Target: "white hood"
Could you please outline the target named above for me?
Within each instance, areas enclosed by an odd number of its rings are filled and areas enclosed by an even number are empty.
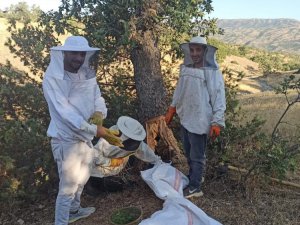
[[[184,54],[184,65],[188,66],[193,64],[193,61],[190,55],[189,43],[190,44],[196,44],[204,46],[206,46],[206,50],[204,54],[204,67],[213,68],[213,69],[217,69],[219,68],[218,64],[216,60],[216,54],[217,48],[211,45],[207,44],[206,39],[198,36],[199,37],[193,37],[190,42],[185,43],[181,44],[181,49],[183,50]]]
[[[50,63],[46,71],[45,76],[47,76],[62,80],[63,80],[64,76],[64,58],[63,51],[61,50],[51,50],[50,56],[51,54]],[[96,51],[88,51],[90,52],[86,52],[86,55],[85,60],[83,64],[80,68],[78,72],[78,74],[90,72],[87,74],[91,74],[92,69],[91,71],[89,64],[90,59],[95,52]],[[87,78],[89,79],[95,77],[95,73],[92,74],[94,75],[89,75]]]
[[[83,124],[88,124],[87,121],[93,113],[97,111],[102,112],[105,119],[107,112],[107,110],[104,99],[101,97],[101,93],[98,85],[96,79],[95,71],[89,68],[90,59],[97,49],[89,47],[85,38],[73,36],[68,38],[63,46],[53,47],[51,51],[51,60],[43,79],[43,91],[48,104],[51,120],[47,133],[51,137],[66,140],[77,141],[79,140],[89,142],[93,139],[96,131],[90,132],[87,130],[83,130]],[[86,51],[86,55],[84,63],[80,68],[77,74],[80,79],[76,80],[63,79],[65,78],[63,51],[73,51]]]
[[[48,76],[63,80],[64,76],[64,51],[82,51],[86,52],[86,55],[85,60],[83,64],[79,70],[78,73],[85,73],[89,70],[90,66],[89,67],[90,63],[91,56],[95,54],[96,51],[101,50],[98,48],[94,48],[89,46],[88,42],[84,37],[80,36],[69,36],[65,41],[64,45],[60,46],[56,46],[51,48],[50,59],[50,64],[47,69],[46,72],[45,76]],[[88,76],[89,79],[93,77],[89,76]]]

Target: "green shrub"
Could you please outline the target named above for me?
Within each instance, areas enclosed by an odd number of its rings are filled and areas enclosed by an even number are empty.
[[[242,178],[243,184],[252,174],[262,178],[269,177],[276,177],[282,179],[286,176],[287,172],[295,170],[297,166],[297,162],[300,151],[299,145],[281,137],[277,127],[282,123],[282,119],[291,106],[299,102],[300,96],[296,97],[293,102],[287,102],[287,108],[278,122],[274,129],[273,135],[269,136],[260,131],[265,122],[256,116],[249,122],[243,122],[244,117],[241,113],[239,103],[237,99],[237,84],[243,77],[241,72],[239,77],[234,77],[231,70],[226,69],[222,72],[225,76],[227,109],[226,114],[226,129],[221,133],[221,137],[217,139],[214,143],[209,143],[208,157],[209,173],[213,173],[220,162],[233,165],[243,169],[248,170],[248,173],[243,174]],[[300,81],[295,80],[295,76],[289,76],[276,91],[279,93],[287,95],[288,91],[293,90],[297,90],[300,94]]]
[[[21,197],[35,197],[38,191],[46,190],[50,184],[50,178],[56,177],[50,172],[55,170],[48,138],[46,136],[46,129],[49,121],[49,117],[46,108],[46,103],[44,100],[41,88],[37,83],[32,80],[28,79],[25,75],[15,71],[7,66],[0,66],[0,82],[1,86],[0,97],[1,101],[0,108],[1,117],[0,136],[0,150],[1,164],[0,185],[2,198]]]

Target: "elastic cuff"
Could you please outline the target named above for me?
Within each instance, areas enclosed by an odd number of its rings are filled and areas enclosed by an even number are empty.
[[[90,124],[85,121],[83,121],[80,127],[81,130],[86,131],[86,132],[95,136],[96,136],[97,132],[97,126],[94,124]]]

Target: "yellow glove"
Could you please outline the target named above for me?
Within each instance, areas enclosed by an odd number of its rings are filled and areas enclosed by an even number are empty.
[[[111,130],[101,126],[97,126],[97,136],[95,137],[101,137],[105,139],[106,141],[112,145],[118,146],[120,147],[124,147],[122,143],[122,140],[116,135],[119,135],[119,131],[117,130]]]
[[[113,158],[112,157],[110,166],[115,167],[117,167],[123,164],[124,160],[124,158]]]
[[[91,124],[93,124],[101,126],[103,125],[103,114],[101,112],[97,111],[95,112],[94,112],[92,116],[89,118],[88,122]]]

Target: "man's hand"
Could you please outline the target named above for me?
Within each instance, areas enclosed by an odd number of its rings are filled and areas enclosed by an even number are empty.
[[[115,167],[117,167],[123,164],[124,160],[124,158],[113,158],[112,157],[110,166]]]
[[[116,135],[119,135],[119,131],[117,130],[111,130],[101,126],[97,126],[97,136],[95,137],[101,137],[105,139],[106,141],[112,145],[118,146],[119,147],[123,147],[122,140]]]
[[[88,121],[90,124],[94,124],[98,126],[98,125],[101,126],[103,125],[103,114],[101,112],[97,111],[96,112],[95,111],[91,117],[90,117]]]
[[[221,128],[219,125],[212,125],[210,129],[209,135],[213,142],[220,134]]]
[[[165,120],[167,125],[169,125],[172,120],[174,115],[176,112],[176,108],[171,106],[170,106],[167,111],[165,115]]]

